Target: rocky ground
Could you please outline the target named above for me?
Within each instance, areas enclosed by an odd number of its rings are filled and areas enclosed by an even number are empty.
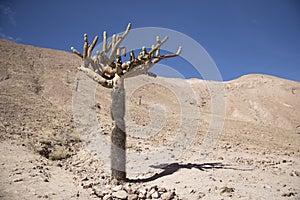
[[[109,143],[112,124],[110,113],[110,91],[92,83],[82,74],[78,74],[76,69],[80,62],[78,58],[70,53],[17,44],[0,39],[0,141],[0,199],[300,199],[300,100],[300,83],[264,75],[248,75],[232,81],[220,83],[195,79],[185,80],[176,79],[141,77],[131,79],[126,82],[127,111],[126,115],[127,129],[127,158],[128,180],[124,184],[110,179],[109,160]]]

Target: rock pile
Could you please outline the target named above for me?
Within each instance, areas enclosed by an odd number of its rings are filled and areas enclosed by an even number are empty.
[[[98,186],[93,187],[92,190],[92,195],[94,195],[104,200],[120,199],[129,200],[151,199],[157,199],[166,200],[179,199],[175,192],[175,190],[166,190],[168,189],[162,187],[158,187],[157,185],[152,186],[148,186],[142,185],[138,183],[124,183],[126,184],[121,184],[104,190]]]

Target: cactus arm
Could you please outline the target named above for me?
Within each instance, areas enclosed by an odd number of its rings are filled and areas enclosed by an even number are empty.
[[[79,67],[79,70],[83,72],[90,78],[98,83],[104,87],[109,88],[113,88],[113,82],[104,78],[103,77],[92,70],[83,66]]]
[[[87,56],[88,46],[88,39],[87,34],[84,34],[84,43],[83,54],[83,58],[84,60]]]
[[[182,47],[180,46],[175,54],[169,54],[161,56],[158,57],[153,60],[152,62],[155,64],[164,59],[169,58],[175,57],[180,55],[182,50]]]
[[[77,50],[73,47],[71,47],[72,52],[76,54],[78,56],[82,58],[83,58],[83,55]]]
[[[121,43],[125,38],[128,34],[131,28],[131,23],[129,23],[126,29],[126,30],[122,36],[118,37],[115,38],[115,41],[112,42],[112,49],[110,54],[109,59],[112,60],[115,58],[116,52],[119,47],[119,46]]]
[[[161,41],[159,41],[161,42],[156,44],[158,45],[153,46],[155,47],[151,49],[149,53],[149,54],[153,54],[153,52],[154,52],[160,48],[168,39],[168,36],[167,36]]]
[[[96,35],[92,43],[89,47],[87,52],[87,56],[90,57],[91,57],[91,54],[97,42],[99,37],[97,36]]]

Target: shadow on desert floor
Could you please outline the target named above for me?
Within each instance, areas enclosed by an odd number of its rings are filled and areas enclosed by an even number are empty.
[[[176,172],[181,169],[190,169],[194,168],[202,171],[206,170],[215,169],[227,169],[245,171],[251,171],[254,169],[245,169],[229,166],[231,165],[224,164],[220,162],[213,162],[211,163],[194,164],[190,163],[185,164],[175,163],[167,164],[163,164],[152,166],[151,167],[153,168],[160,169],[164,170],[162,172],[154,174],[153,176],[146,178],[131,179],[127,179],[128,182],[148,182],[153,181],[162,177],[170,175]]]

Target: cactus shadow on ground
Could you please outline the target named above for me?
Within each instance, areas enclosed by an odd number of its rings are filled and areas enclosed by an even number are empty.
[[[154,165],[150,167],[158,169],[163,169],[163,171],[159,173],[157,173],[150,177],[146,178],[131,179],[127,179],[128,182],[148,182],[153,181],[160,178],[173,174],[179,170],[182,169],[190,169],[194,168],[203,171],[213,169],[229,169],[233,170],[250,171],[254,169],[246,169],[234,167],[230,166],[231,165],[224,164],[220,162],[210,162],[212,163],[192,164],[193,163],[182,164],[178,163],[164,164]]]

